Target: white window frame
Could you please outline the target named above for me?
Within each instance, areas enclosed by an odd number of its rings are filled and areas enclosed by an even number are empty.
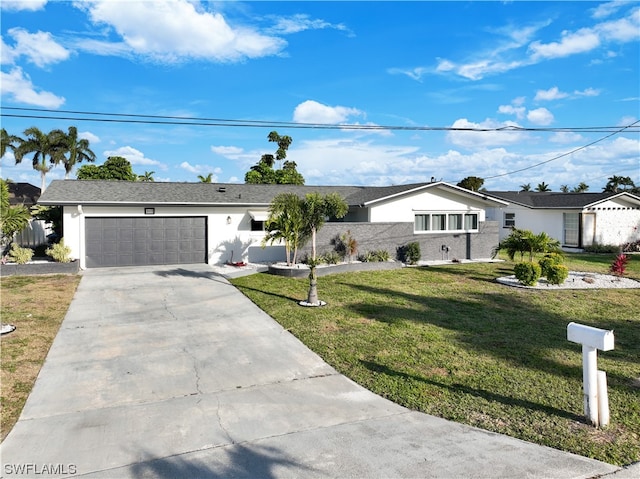
[[[414,234],[455,233],[479,232],[480,212],[464,210],[466,211],[414,211]],[[452,217],[460,215],[461,228],[449,229],[454,220]],[[475,221],[471,220],[472,223],[475,223],[476,228],[465,228],[468,216],[475,216]],[[444,229],[434,229],[442,215],[445,219]],[[425,224],[428,229],[417,229],[417,223]],[[418,221],[419,216],[424,218]]]
[[[516,224],[516,213],[514,212],[504,212],[503,227],[506,228],[515,228]]]

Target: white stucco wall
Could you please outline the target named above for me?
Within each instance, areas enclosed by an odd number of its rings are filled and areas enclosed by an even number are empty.
[[[621,245],[628,242],[632,242],[640,240],[640,209],[620,208],[616,208],[608,209],[605,205],[601,208],[597,208],[587,211],[587,213],[595,213],[596,217],[595,224],[595,243],[603,245]]]
[[[370,213],[369,217],[371,222],[414,222],[415,213],[426,212],[469,212],[478,213],[478,221],[485,221],[485,206],[480,199],[476,200],[459,195],[454,192],[433,188],[428,190],[415,193],[416,194],[391,199],[373,204],[370,208]]]
[[[265,234],[261,231],[251,231],[251,217],[247,211],[261,211],[261,208],[233,207],[166,206],[145,205],[155,208],[155,217],[173,217],[198,216],[207,218],[207,257],[210,264],[222,263],[233,260],[235,262],[241,261],[262,262],[285,260],[284,246],[277,244],[262,249],[261,242]],[[71,249],[72,258],[80,260],[80,267],[85,269],[84,247],[85,217],[145,217],[143,206],[116,207],[83,205],[80,211],[77,206],[64,206],[63,211],[63,235],[65,242]],[[227,222],[228,216],[232,221]]]

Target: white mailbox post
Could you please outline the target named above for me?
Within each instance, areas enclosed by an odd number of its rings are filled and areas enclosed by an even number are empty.
[[[606,426],[609,421],[609,412],[606,373],[597,369],[597,350],[605,351],[614,350],[614,336],[613,332],[571,322],[567,327],[567,339],[572,342],[582,344],[583,368],[584,412],[587,419],[595,426]]]

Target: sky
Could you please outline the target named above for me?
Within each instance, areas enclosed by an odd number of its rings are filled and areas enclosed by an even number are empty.
[[[110,155],[127,157],[137,175],[152,172],[156,181],[194,182],[212,172],[213,182],[244,182],[244,174],[266,153],[275,153],[276,145],[266,139],[271,130],[293,138],[286,160],[295,161],[308,185],[391,185],[440,180],[455,184],[467,176],[482,176],[487,190],[519,190],[521,185],[545,182],[554,191],[586,182],[590,192],[601,192],[610,175],[627,176],[640,185],[640,68],[640,2],[478,2],[268,1],[238,2],[102,0],[79,1],[7,0],[1,1],[1,59],[2,127],[15,136],[34,125],[45,132],[76,126],[102,164]],[[10,151],[1,160],[1,177],[40,185],[40,174],[33,170],[29,157],[17,166]],[[54,167],[46,181],[64,178],[64,167]]]

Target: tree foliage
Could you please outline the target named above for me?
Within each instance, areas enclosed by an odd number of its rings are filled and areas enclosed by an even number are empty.
[[[281,162],[286,159],[287,151],[293,140],[288,135],[281,136],[275,131],[271,131],[268,136],[268,141],[276,143],[278,147],[275,154],[264,154],[261,158],[245,175],[245,183],[252,184],[290,184],[303,185],[305,180],[301,174],[296,170],[297,164],[291,161],[284,161],[282,168],[274,169],[276,162]]]
[[[24,205],[11,206],[9,198],[9,189],[5,180],[0,179],[0,229],[2,237],[2,243],[4,244],[12,240],[15,233],[19,232],[27,226],[31,218],[29,210]]]
[[[212,183],[212,179],[213,175],[212,173],[208,173],[206,176],[202,175],[198,175],[198,178],[199,182],[204,183]]]
[[[77,172],[77,178],[83,180],[108,180],[131,181],[138,181],[138,176],[133,172],[131,164],[127,159],[119,156],[113,156],[108,158],[103,165],[83,165]]]
[[[76,126],[70,126],[67,134],[62,134],[61,140],[63,144],[63,148],[54,159],[55,164],[63,163],[65,170],[65,179],[68,179],[71,172],[76,165],[84,161],[89,162],[94,162],[96,158],[95,153],[91,150],[87,139],[79,139]]]
[[[473,191],[480,191],[484,183],[484,179],[479,177],[473,176],[469,176],[458,182],[457,186]]]
[[[542,232],[536,235],[532,231],[515,228],[513,228],[509,236],[502,240],[494,250],[494,257],[501,249],[506,252],[510,260],[514,260],[516,253],[520,254],[521,262],[527,252],[529,255],[529,261],[533,261],[533,256],[537,253],[555,253],[562,254],[559,241],[549,236],[546,232]]]
[[[41,173],[41,192],[44,192],[46,188],[46,174],[51,170],[52,166],[58,163],[63,156],[66,149],[66,134],[61,130],[53,130],[48,133],[44,133],[38,127],[30,127],[24,131],[25,138],[18,141],[14,153],[16,164],[20,164],[24,157],[28,155],[32,155],[32,160],[33,168]]]
[[[614,175],[609,177],[607,183],[603,189],[604,192],[609,192],[616,193],[624,191],[632,192],[637,191],[637,189],[632,179],[628,176],[618,176]]]
[[[303,227],[304,223],[303,214],[303,200],[297,195],[293,193],[283,193],[276,196],[273,200],[270,206],[269,217],[265,224],[266,235],[262,242],[263,248],[267,243],[272,244],[277,241],[283,241],[285,245],[286,261],[289,266],[296,263],[298,248],[302,246],[307,239]]]
[[[543,181],[536,186],[535,191],[540,192],[547,192],[551,191],[551,190],[550,186]]]

